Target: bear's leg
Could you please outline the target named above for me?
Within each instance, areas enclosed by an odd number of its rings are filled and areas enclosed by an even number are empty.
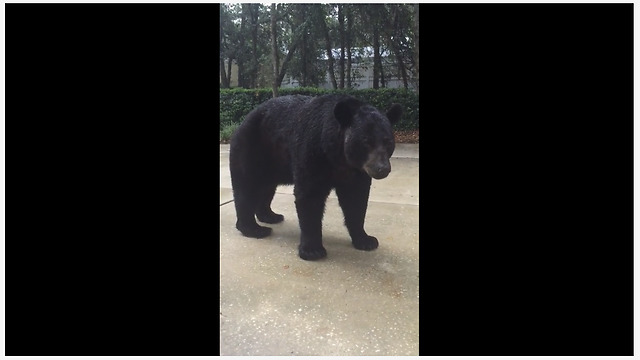
[[[271,234],[272,229],[258,225],[255,219],[255,211],[257,206],[256,201],[257,195],[256,188],[247,184],[245,186],[241,186],[237,180],[233,185],[234,200],[237,216],[236,228],[246,237],[261,238],[268,236]]]
[[[230,148],[229,161],[230,173],[237,218],[236,227],[245,237],[262,238],[271,234],[271,229],[257,224],[255,214],[257,207],[258,187],[265,171],[265,167],[261,164],[265,164],[264,155],[265,151],[258,145],[258,130],[254,129],[261,118],[259,113],[251,112],[233,135]]]
[[[274,184],[266,185],[260,189],[262,190],[260,194],[256,211],[256,215],[259,221],[266,223],[274,224],[284,221],[284,215],[274,213],[271,208],[271,203],[276,191],[277,185],[275,182]]]
[[[346,184],[341,184],[336,187],[336,193],[345,218],[345,224],[352,239],[352,243],[355,248],[362,250],[372,250],[377,248],[379,244],[375,237],[367,235],[364,229],[364,222],[367,208],[367,204],[370,190],[371,178],[365,175],[358,180],[358,181]]]
[[[313,186],[306,186],[302,188],[296,185],[294,191],[296,200],[295,203],[298,215],[301,232],[301,238],[299,248],[299,257],[305,260],[316,260],[324,257],[328,254],[322,244],[322,221],[326,199],[331,189],[327,188],[314,189]]]

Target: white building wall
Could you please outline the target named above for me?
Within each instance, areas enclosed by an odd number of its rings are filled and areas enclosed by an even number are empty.
[[[373,66],[368,64],[367,69],[361,69],[358,63],[352,65],[352,72],[355,70],[359,70],[362,76],[354,80],[353,88],[357,89],[364,89],[373,88]],[[402,78],[392,78],[390,79],[385,76],[385,88],[403,88],[404,86]],[[299,82],[290,76],[286,76],[281,85],[282,88],[291,88],[300,87]],[[329,73],[327,70],[325,77],[325,82],[320,84],[318,88],[328,89],[332,89],[332,85],[330,81]],[[409,80],[409,88],[412,89],[416,86]]]

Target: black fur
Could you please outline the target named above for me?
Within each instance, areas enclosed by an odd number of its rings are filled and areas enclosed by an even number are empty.
[[[284,217],[273,212],[270,206],[278,184],[294,184],[295,202],[301,230],[299,256],[306,260],[318,259],[326,256],[326,251],[322,245],[322,220],[326,199],[332,188],[335,188],[354,247],[363,250],[371,250],[378,247],[378,240],[364,232],[364,222],[372,176],[377,179],[385,178],[391,170],[389,160],[395,147],[391,125],[399,120],[403,109],[395,103],[386,115],[350,96],[338,95],[327,95],[314,98],[297,95],[280,97],[267,101],[248,114],[231,139],[230,156],[230,169],[237,216],[236,226],[245,236],[259,238],[270,236],[271,228],[258,225],[255,218],[264,223],[277,223],[283,221]]]

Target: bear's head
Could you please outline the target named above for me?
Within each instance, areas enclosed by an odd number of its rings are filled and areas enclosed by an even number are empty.
[[[394,136],[392,129],[392,125],[398,122],[402,114],[402,107],[398,104],[393,104],[385,115],[372,106],[364,104],[356,99],[349,98],[337,103],[334,108],[334,115],[344,132],[344,153],[346,161],[351,166],[363,170],[371,177],[375,179],[384,179],[391,171],[390,159],[395,148]]]

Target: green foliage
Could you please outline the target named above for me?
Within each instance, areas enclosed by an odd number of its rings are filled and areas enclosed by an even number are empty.
[[[269,89],[220,89],[220,130],[222,130],[224,126],[234,123],[240,124],[246,115],[258,105],[266,101],[272,97],[272,91]]]
[[[419,129],[419,100],[417,94],[409,90],[385,88],[381,89],[364,89],[360,90],[348,89],[331,90],[307,87],[308,88],[279,88],[279,96],[296,95],[318,96],[326,94],[345,94],[353,96],[383,111],[389,109],[393,103],[399,103],[403,108],[403,114],[400,122],[393,127],[397,130],[414,130]],[[272,89],[220,89],[220,121],[221,139],[223,129],[227,126],[241,123],[249,112],[262,103],[272,98]]]
[[[233,133],[239,125],[239,123],[231,123],[223,126],[220,131],[220,139],[221,143],[223,141],[228,142],[230,139]]]
[[[382,111],[389,109],[393,103],[397,103],[401,105],[403,109],[403,114],[399,123],[393,127],[397,130],[414,130],[419,129],[419,99],[416,93],[405,89],[396,89],[385,88],[381,89],[365,89],[352,91],[348,94],[357,98],[374,106]]]

